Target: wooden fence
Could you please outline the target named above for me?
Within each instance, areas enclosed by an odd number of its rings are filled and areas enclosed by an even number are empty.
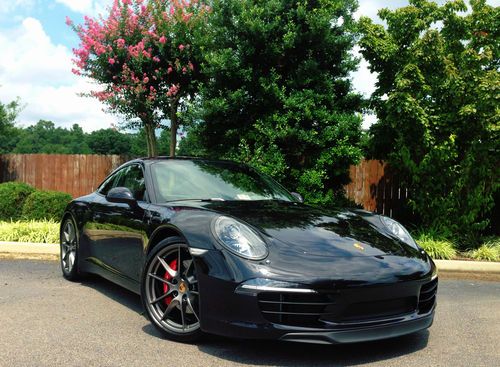
[[[358,204],[362,205],[366,210],[401,219],[406,218],[412,215],[407,211],[408,193],[408,189],[402,185],[398,176],[388,165],[381,161],[377,160],[363,160],[359,165],[350,167],[350,173],[351,183],[345,187],[347,196]]]
[[[127,158],[117,155],[71,155],[49,154],[6,154],[0,156],[0,182],[15,181],[25,182],[39,189],[60,191],[68,193],[74,197],[85,195],[95,190],[97,187],[110,172],[112,170],[127,160]]]
[[[127,157],[115,155],[67,155],[45,154],[8,154],[0,156],[0,182],[13,181],[21,181],[40,189],[62,191],[77,197],[94,191],[110,171],[126,161]],[[352,182],[346,186],[347,196],[368,210],[395,217],[401,217],[402,211],[407,200],[407,190],[400,186],[398,178],[387,165],[380,161],[374,160],[364,160],[357,166],[350,166],[350,175]]]

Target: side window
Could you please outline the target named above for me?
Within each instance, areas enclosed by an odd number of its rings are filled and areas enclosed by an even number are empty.
[[[113,188],[117,178],[123,171],[122,169],[111,176],[106,180],[102,183],[98,190],[99,193],[105,196],[111,188]]]
[[[142,169],[139,165],[134,164],[125,168],[123,174],[120,175],[117,180],[113,187],[127,187],[133,194],[136,200],[141,201],[145,201],[145,186],[144,177]]]

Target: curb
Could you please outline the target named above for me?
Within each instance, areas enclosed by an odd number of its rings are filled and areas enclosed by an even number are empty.
[[[19,254],[25,254],[34,255],[32,254],[41,255],[59,255],[60,249],[58,244],[34,243],[8,242],[0,241],[0,253]]]
[[[446,272],[455,273],[479,273],[483,274],[487,273],[492,274],[500,274],[500,262],[475,261],[453,260],[434,260],[439,272],[446,273]]]
[[[17,259],[28,258],[33,258],[33,255],[49,259],[58,259],[60,251],[59,244],[32,243],[6,242],[0,241],[0,254],[15,254]],[[464,273],[495,274],[500,274],[500,262],[473,261],[453,260],[434,260],[439,272],[446,273]]]

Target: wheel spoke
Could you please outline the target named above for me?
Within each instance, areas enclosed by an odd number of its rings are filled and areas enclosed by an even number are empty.
[[[73,267],[75,259],[75,253],[71,251],[70,253],[69,251],[68,261],[69,259],[69,265],[68,263],[70,270]]]
[[[69,243],[69,235],[67,231],[67,228],[66,228],[63,233],[64,237],[64,240],[67,242],[65,243]]]
[[[175,277],[177,276],[177,271],[173,270],[167,263],[164,259],[159,256],[157,258],[160,262],[169,275],[174,278]]]
[[[184,330],[186,326],[185,319],[185,313],[186,303],[181,297],[180,305],[181,319],[182,325],[182,329]]]
[[[174,298],[170,303],[164,313],[162,317],[161,316],[161,321],[164,321],[175,307],[175,306],[179,304],[179,302],[177,298]]]
[[[150,273],[147,275],[163,283],[167,284],[169,288],[173,288],[173,284],[171,283],[166,279],[156,275],[152,273]]]
[[[182,274],[182,270],[181,265],[182,265],[181,260],[181,246],[178,246],[178,253],[177,268],[177,272],[180,274]]]
[[[185,264],[186,271],[185,269],[184,275],[187,277],[191,268],[192,264],[193,264],[193,260],[192,259],[190,260],[186,260],[184,261],[188,263],[187,267]]]
[[[191,301],[189,297],[187,297],[187,304],[196,318],[199,323],[200,321],[196,313],[196,312],[193,307]]]
[[[198,295],[200,294],[196,291],[191,291],[189,293],[194,295]]]
[[[164,299],[170,295],[174,290],[173,288],[169,288],[169,290],[160,296],[153,300],[148,303],[153,304],[154,304]]]
[[[69,223],[68,221],[68,242],[73,242],[75,238],[75,235],[73,226],[70,221]]]

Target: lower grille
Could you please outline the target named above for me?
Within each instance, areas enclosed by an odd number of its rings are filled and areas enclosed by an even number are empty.
[[[258,301],[260,309],[265,319],[273,323],[295,326],[310,327],[329,327],[333,324],[340,326],[354,325],[361,322],[366,323],[387,322],[387,318],[392,318],[411,313],[417,309],[417,295],[407,297],[367,301],[363,302],[355,301],[350,294],[337,293],[331,294],[320,293],[316,294],[304,294],[269,292],[263,292],[258,295]],[[363,298],[364,291],[352,291],[357,294],[357,299]]]
[[[438,285],[438,280],[437,278],[423,285],[420,290],[418,306],[418,310],[419,314],[425,314],[431,311],[435,303]]]
[[[266,292],[258,294],[258,300],[261,311],[264,317],[270,322],[275,323],[295,326],[314,327],[318,327],[323,324],[318,320],[325,314],[325,308],[334,303],[330,296],[318,294],[303,294],[287,293]]]

